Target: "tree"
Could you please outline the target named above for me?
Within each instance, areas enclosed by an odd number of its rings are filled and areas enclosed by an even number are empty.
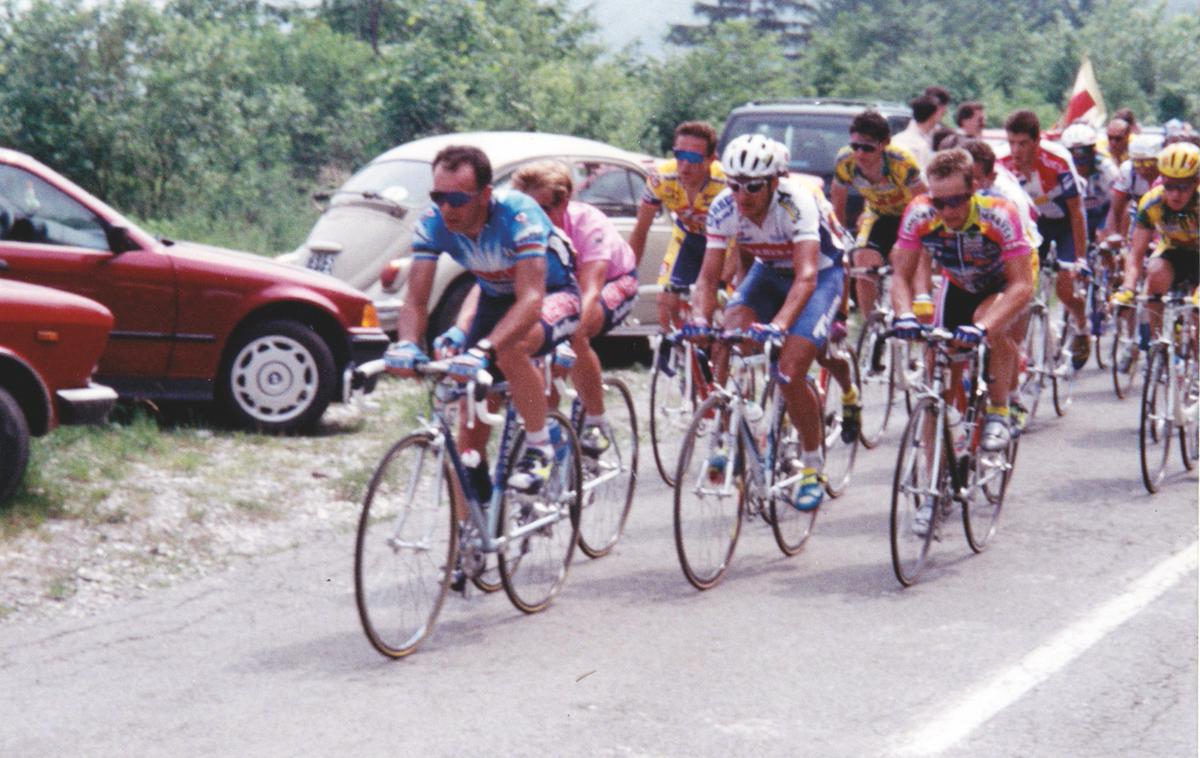
[[[667,40],[673,44],[686,47],[693,47],[706,43],[714,37],[720,25],[733,21],[746,21],[759,31],[774,34],[785,47],[787,57],[795,58],[808,38],[809,17],[815,10],[815,4],[806,0],[718,0],[711,2],[700,1],[693,3],[693,14],[706,20],[702,24],[671,24]]]

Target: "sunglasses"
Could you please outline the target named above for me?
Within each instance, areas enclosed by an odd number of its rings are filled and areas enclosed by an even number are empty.
[[[705,156],[699,152],[679,149],[674,149],[673,154],[676,160],[688,163],[699,164],[705,160]]]
[[[973,193],[968,192],[942,198],[936,197],[931,197],[931,204],[938,210],[943,210],[947,208],[957,208],[964,204],[971,198]]]
[[[756,194],[764,189],[767,185],[769,181],[761,179],[743,181],[733,180],[727,180],[727,185],[734,194],[740,191],[744,191],[750,194]]]
[[[1197,186],[1195,182],[1164,182],[1163,184],[1164,192],[1168,192],[1183,193],[1190,192],[1193,188]]]
[[[867,153],[871,153],[875,152],[879,149],[878,146],[870,143],[856,142],[850,142],[849,147],[854,151]]]
[[[431,201],[437,206],[448,205],[453,208],[459,208],[464,206],[481,193],[477,192],[451,191],[438,191],[434,190],[429,193]]]
[[[1142,168],[1144,169],[1157,166],[1157,158],[1151,158],[1149,159],[1134,159],[1133,163],[1135,167]]]
[[[1128,141],[1129,138],[1128,135],[1114,135],[1108,134],[1107,138],[1109,142],[1123,142]]]

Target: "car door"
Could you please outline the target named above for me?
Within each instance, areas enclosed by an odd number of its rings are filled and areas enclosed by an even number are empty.
[[[105,221],[72,194],[69,185],[58,186],[22,167],[0,162],[0,275],[9,279],[33,283],[79,294],[106,305],[115,317],[115,325],[99,364],[98,376],[152,380],[164,377],[169,362],[177,313],[177,299],[174,273],[170,257],[158,249],[137,249],[114,254],[108,246]]]

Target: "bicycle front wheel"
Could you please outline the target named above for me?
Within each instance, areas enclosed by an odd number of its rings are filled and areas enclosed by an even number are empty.
[[[1026,425],[1032,422],[1036,413],[1049,370],[1047,326],[1047,315],[1044,308],[1036,307],[1031,312],[1021,353],[1023,369],[1018,378],[1018,397],[1027,414]]]
[[[535,613],[547,607],[563,585],[578,540],[583,476],[581,468],[579,442],[569,421],[560,412],[551,410],[547,416],[546,423],[552,437],[558,436],[555,447],[555,458],[548,478],[535,493],[520,493],[507,486],[500,503],[500,520],[503,542],[499,555],[500,576],[506,593],[515,607],[526,613]],[[524,432],[514,440],[508,471],[512,472],[524,448]]]
[[[853,471],[861,435],[856,435],[846,442],[843,435],[842,389],[832,374],[828,373],[825,377],[823,400],[824,467],[823,471],[826,478],[825,490],[832,499],[838,497],[846,491]],[[852,350],[847,348],[847,361],[854,386],[861,388],[858,372],[858,365]]]
[[[1190,471],[1194,468],[1200,455],[1200,376],[1197,372],[1197,361],[1193,349],[1190,345],[1187,349],[1189,354],[1182,368],[1183,372],[1180,394],[1178,401],[1183,410],[1184,422],[1179,431],[1180,439],[1180,452],[1185,468]]]
[[[772,430],[774,437],[773,476],[771,480],[770,521],[777,545],[785,555],[792,556],[799,553],[813,532],[819,508],[808,511],[797,510],[794,506],[797,481],[781,487],[781,483],[798,476],[800,470],[797,462],[801,460],[802,448],[798,432],[792,424],[781,399],[777,419]],[[773,392],[773,387],[769,385],[768,392]]]
[[[892,563],[895,576],[903,586],[912,586],[925,568],[931,543],[944,507],[949,500],[950,478],[947,462],[946,433],[937,427],[939,407],[932,399],[918,400],[911,414],[900,443],[894,477],[889,525]]]
[[[721,580],[732,558],[742,523],[744,481],[741,472],[741,451],[736,429],[732,428],[730,404],[721,396],[713,393],[698,409],[683,440],[676,471],[677,483],[674,493],[674,531],[677,554],[684,574],[688,581],[699,590],[710,589]]]
[[[668,486],[675,487],[674,477],[681,443],[696,407],[696,388],[694,383],[700,379],[692,375],[692,368],[689,364],[687,351],[683,345],[670,341],[664,337],[660,341],[655,355],[650,384],[649,407],[649,427],[653,453],[659,473]]]
[[[1111,368],[1114,390],[1118,399],[1124,399],[1131,391],[1138,375],[1140,353],[1137,322],[1135,309],[1128,307],[1123,307],[1116,310],[1113,329],[1114,335],[1111,345]]]
[[[875,448],[886,430],[895,401],[895,374],[894,359],[896,350],[885,337],[887,326],[883,318],[873,314],[867,321],[860,332],[855,353],[859,380],[863,423],[861,435],[862,444],[868,449]]]
[[[965,536],[972,551],[978,553],[983,551],[995,533],[1015,461],[1019,437],[1014,434],[1005,450],[997,452],[976,451],[971,459],[967,485],[968,496],[962,504],[962,517]],[[978,406],[974,417],[977,423],[981,423],[985,416],[986,396],[982,395],[977,400]]]
[[[397,659],[412,653],[431,632],[441,608],[455,567],[458,547],[457,521],[453,506],[456,495],[450,479],[452,473],[430,435],[420,432],[404,438],[385,453],[372,478],[364,502],[359,522],[355,550],[355,596],[361,623],[369,642],[383,655]]]
[[[1170,368],[1167,364],[1168,356],[1165,349],[1158,347],[1149,352],[1147,371],[1143,388],[1139,430],[1139,444],[1143,484],[1150,493],[1157,492],[1164,476],[1171,445],[1173,426],[1169,397]]]
[[[1061,332],[1061,337],[1056,346],[1056,350],[1047,354],[1057,356],[1053,368],[1052,396],[1056,414],[1060,417],[1064,417],[1073,401],[1073,385],[1077,371],[1073,366],[1073,359],[1071,349],[1076,336],[1080,334],[1070,315],[1066,315]]]
[[[591,558],[599,558],[610,553],[620,537],[632,506],[637,479],[638,451],[638,435],[636,414],[631,392],[619,378],[611,377],[604,380],[604,404],[607,426],[604,432],[605,449],[585,451],[582,457],[584,476],[584,492],[580,523],[579,548]]]

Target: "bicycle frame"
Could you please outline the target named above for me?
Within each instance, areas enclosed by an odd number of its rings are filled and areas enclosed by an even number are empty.
[[[1176,360],[1179,355],[1174,332],[1174,324],[1182,323],[1180,340],[1192,341],[1196,339],[1198,305],[1188,302],[1187,296],[1179,293],[1171,293],[1159,296],[1143,295],[1137,298],[1140,303],[1160,302],[1164,305],[1159,336],[1152,342],[1151,349],[1161,349],[1165,351],[1169,379],[1167,389],[1167,403],[1171,411],[1173,423],[1181,426],[1185,424],[1188,417],[1198,410],[1195,405],[1185,408],[1180,399],[1180,385]],[[1185,350],[1193,350],[1193,346],[1186,346]]]

